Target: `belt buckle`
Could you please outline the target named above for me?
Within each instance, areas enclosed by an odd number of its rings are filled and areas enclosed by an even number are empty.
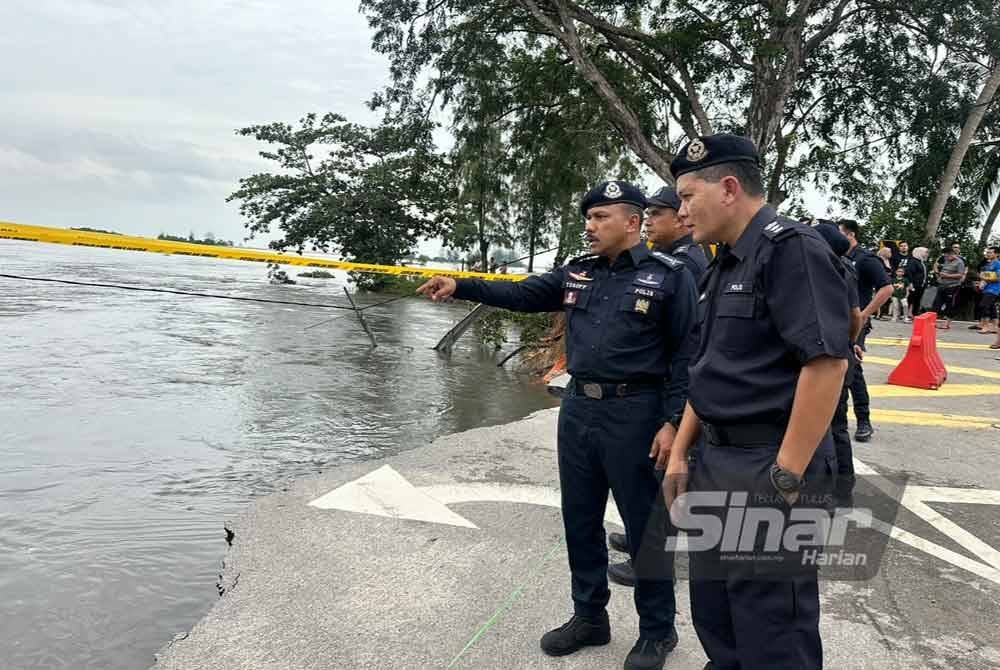
[[[583,386],[584,393],[587,397],[598,400],[603,398],[603,391],[601,385],[596,383],[585,383]]]

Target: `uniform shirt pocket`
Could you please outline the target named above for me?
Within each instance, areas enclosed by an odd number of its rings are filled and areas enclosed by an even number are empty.
[[[752,347],[752,331],[755,314],[755,295],[751,293],[727,293],[720,296],[715,315],[715,322],[712,326],[713,339],[718,345],[720,349],[739,352],[746,351]]]

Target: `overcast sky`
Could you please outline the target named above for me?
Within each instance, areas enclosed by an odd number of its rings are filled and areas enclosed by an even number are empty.
[[[378,120],[363,103],[386,79],[385,59],[370,51],[370,31],[354,0],[253,0],[224,2],[183,0],[1,0],[0,5],[0,43],[4,57],[0,63],[0,220],[59,227],[91,226],[151,237],[160,232],[180,234],[213,232],[218,237],[242,241],[245,234],[237,209],[224,201],[239,179],[262,167],[254,140],[235,136],[237,127],[279,120],[294,121],[309,111],[335,111],[358,123]]]

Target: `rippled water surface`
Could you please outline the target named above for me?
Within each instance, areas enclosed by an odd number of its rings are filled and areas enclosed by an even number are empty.
[[[466,311],[461,305],[439,306],[409,298],[366,312],[381,346],[373,350],[353,315],[347,314],[322,327],[304,328],[340,313],[329,310],[0,279],[0,604],[0,668],[147,668],[154,652],[176,633],[190,628],[214,602],[220,560],[225,552],[223,522],[236,516],[253,497],[275,490],[290,479],[314,474],[342,463],[379,457],[424,445],[438,435],[487,424],[510,421],[554,403],[541,386],[496,364],[497,357],[465,339],[447,359],[430,348]],[[301,280],[297,286],[269,286],[259,264],[16,242],[0,239],[0,273],[126,284],[310,302],[343,303],[344,280]],[[361,295],[359,300],[370,304],[386,297]]]

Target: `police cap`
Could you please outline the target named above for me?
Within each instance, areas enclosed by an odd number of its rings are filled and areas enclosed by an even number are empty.
[[[581,213],[585,216],[591,207],[620,203],[631,204],[641,209],[645,208],[647,203],[644,195],[641,190],[634,185],[624,181],[607,181],[598,184],[585,195],[581,202]]]
[[[651,196],[647,197],[647,206],[669,208],[679,211],[681,206],[681,202],[675,189],[667,186],[661,188]]]
[[[675,179],[684,174],[719,164],[737,162],[752,162],[760,169],[760,159],[755,145],[748,138],[728,133],[720,133],[694,139],[685,145],[676,155],[671,163],[670,170]]]

